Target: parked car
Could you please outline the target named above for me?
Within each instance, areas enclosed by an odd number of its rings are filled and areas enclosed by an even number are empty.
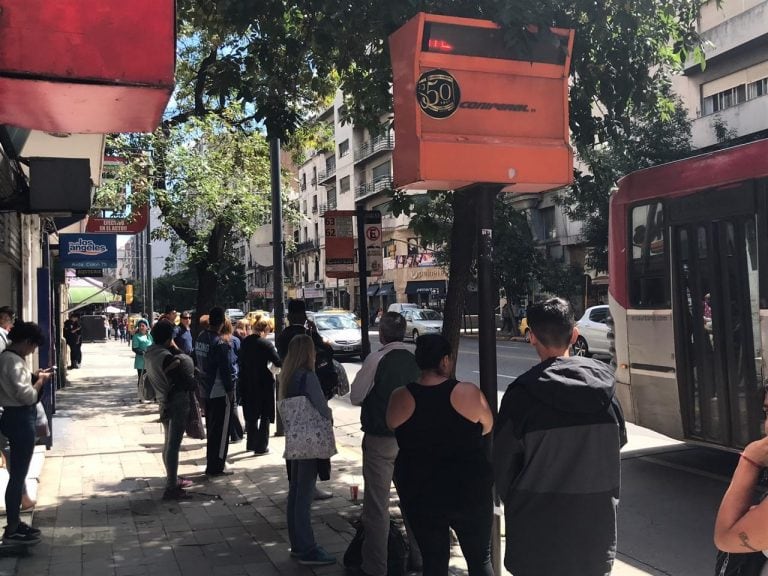
[[[342,357],[359,356],[361,352],[362,335],[361,330],[351,313],[335,313],[315,312],[312,317],[318,332],[325,342],[332,347],[335,356]]]
[[[610,355],[608,336],[609,329],[607,323],[608,318],[610,313],[608,305],[598,305],[586,309],[584,315],[577,321],[576,326],[580,334],[572,347],[572,353],[577,356],[604,355]]]
[[[402,314],[404,310],[408,309],[412,310],[419,309],[418,305],[414,303],[394,303],[390,304],[387,311],[390,312],[396,312]]]
[[[443,318],[441,313],[437,311],[429,309],[407,309],[401,312],[406,321],[406,337],[411,337],[414,341],[420,336],[426,334],[441,333],[443,324]]]

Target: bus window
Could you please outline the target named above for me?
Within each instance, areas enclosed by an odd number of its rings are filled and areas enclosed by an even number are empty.
[[[666,271],[666,236],[663,207],[659,201],[651,204],[636,206],[631,211],[631,227],[632,259],[630,265],[630,299],[633,306],[639,308],[670,308]]]

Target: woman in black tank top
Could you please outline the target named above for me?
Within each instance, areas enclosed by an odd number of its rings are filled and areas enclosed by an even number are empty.
[[[424,576],[445,576],[448,572],[450,553],[449,527],[454,529],[466,559],[470,576],[493,576],[490,558],[490,540],[492,521],[492,469],[483,449],[483,436],[492,430],[492,415],[486,399],[475,385],[450,378],[452,367],[450,343],[440,335],[424,335],[417,340],[415,357],[422,372],[420,380],[397,390],[392,394],[387,414],[387,423],[395,432],[399,447],[394,476],[402,507],[422,552]]]

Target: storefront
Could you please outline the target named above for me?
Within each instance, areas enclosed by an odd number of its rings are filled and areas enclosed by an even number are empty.
[[[446,280],[428,280],[426,281],[409,281],[406,285],[405,292],[408,302],[433,309],[442,310],[445,304],[446,290]]]

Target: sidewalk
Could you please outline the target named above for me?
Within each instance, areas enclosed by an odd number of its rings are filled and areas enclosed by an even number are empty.
[[[165,472],[161,461],[162,429],[157,420],[157,405],[137,403],[133,356],[126,344],[107,342],[83,346],[83,368],[69,373],[70,385],[58,393],[53,448],[47,453],[41,479],[34,525],[43,530],[43,542],[18,561],[18,576],[131,576],[160,574],[164,576],[273,575],[333,575],[346,573],[340,560],[355,531],[349,523],[360,516],[361,501],[351,502],[349,486],[356,483],[362,489],[359,411],[344,400],[332,400],[339,453],[332,459],[332,479],[319,485],[334,492],[334,497],[313,505],[313,524],[317,541],[340,559],[335,566],[312,569],[300,566],[290,558],[285,513],[287,490],[281,438],[270,439],[271,455],[255,458],[245,450],[245,443],[230,445],[229,464],[235,475],[208,481],[204,475],[204,442],[184,438],[179,473],[197,482],[190,491],[194,498],[178,503],[161,501]],[[14,574],[7,570],[0,563],[0,574]]]
[[[137,576],[141,575],[186,576],[252,575],[265,576],[332,576],[346,574],[340,560],[355,531],[349,523],[360,516],[361,501],[350,501],[350,485],[362,485],[359,410],[346,400],[332,399],[338,453],[332,460],[332,479],[319,485],[335,494],[333,498],[313,504],[313,524],[317,541],[340,559],[337,565],[313,569],[300,566],[290,558],[285,513],[287,490],[281,438],[270,439],[271,454],[257,459],[245,450],[245,443],[230,445],[229,466],[236,474],[208,481],[204,475],[204,442],[184,438],[180,460],[180,474],[196,481],[192,499],[178,503],[161,501],[165,474],[161,458],[163,436],[155,404],[138,404],[132,354],[126,344],[111,342],[84,345],[83,369],[70,372],[70,386],[58,392],[53,449],[47,452],[42,472],[34,524],[43,531],[43,542],[32,549],[27,557],[0,559],[0,576]],[[631,426],[630,443],[624,450],[626,458],[638,451],[670,444],[668,439]],[[621,576],[658,573],[633,567],[620,556],[612,573]],[[454,546],[451,567],[452,574],[467,574],[459,548]],[[349,364],[350,380],[360,366]]]

